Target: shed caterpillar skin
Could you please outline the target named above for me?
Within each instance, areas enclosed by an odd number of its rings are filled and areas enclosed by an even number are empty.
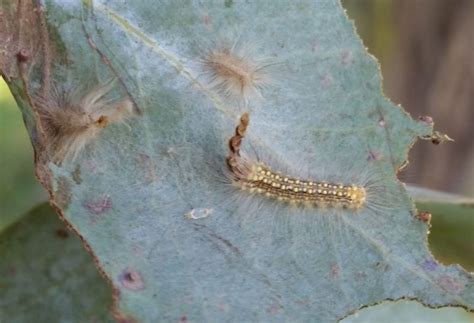
[[[122,99],[114,101],[105,98],[109,93],[113,86],[113,82],[108,82],[108,84],[95,87],[82,97],[78,97],[76,93],[64,88],[56,88],[44,97],[37,98],[37,104],[41,122],[46,136],[46,144],[50,157],[53,162],[59,163],[76,159],[85,146],[98,136],[101,130],[114,123],[122,122],[133,113],[133,103],[128,99]]]
[[[240,118],[240,122],[236,128],[234,136],[229,141],[229,146],[230,152],[226,160],[228,169],[235,184],[244,189],[260,193],[272,198],[292,203],[301,204],[312,206],[333,207],[338,207],[354,209],[362,208],[366,203],[367,193],[364,187],[353,185],[345,185],[320,181],[309,180],[294,178],[285,175],[274,171],[263,163],[250,160],[240,155],[241,144],[249,124],[249,117],[248,113],[244,113]]]
[[[269,85],[270,81],[269,73],[267,69],[270,65],[268,59],[258,58],[252,53],[251,46],[247,45],[243,45],[237,40],[233,45],[225,44],[219,45],[207,51],[202,60],[202,64],[206,75],[209,77],[211,86],[224,97],[236,100],[246,106],[250,100],[261,98],[263,97],[262,91]]]

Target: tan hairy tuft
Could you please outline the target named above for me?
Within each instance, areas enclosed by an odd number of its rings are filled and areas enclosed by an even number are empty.
[[[78,98],[76,94],[69,90],[60,88],[55,89],[45,96],[37,98],[37,104],[40,117],[40,121],[46,136],[46,144],[51,160],[57,163],[68,160],[74,160],[84,148],[89,143],[98,136],[101,130],[114,123],[122,122],[128,117],[133,114],[133,103],[128,99],[124,99],[113,101],[105,98],[112,88],[112,82],[107,85],[96,87],[83,96]]]
[[[263,89],[269,84],[269,75],[266,69],[267,65],[264,60],[255,57],[250,53],[246,53],[247,48],[236,48],[235,44],[234,46],[222,46],[212,50],[204,57],[204,65],[206,72],[210,77],[212,86],[225,97],[233,98],[239,101],[246,103],[253,98],[261,98]]]

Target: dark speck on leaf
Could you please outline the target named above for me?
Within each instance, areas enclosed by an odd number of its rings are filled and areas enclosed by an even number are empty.
[[[418,219],[423,222],[429,222],[431,219],[431,213],[423,211],[422,211],[418,213],[417,216]]]
[[[369,151],[367,159],[367,161],[378,161],[382,159],[382,155],[381,155],[378,153],[373,151]]]
[[[135,291],[141,290],[145,288],[145,284],[141,275],[139,272],[133,269],[129,268],[127,268],[120,274],[119,279],[120,282],[124,288]]]
[[[431,124],[430,125],[434,123],[433,118],[429,116],[421,116],[417,119],[420,119],[418,120],[427,124]]]
[[[72,173],[72,177],[75,183],[79,185],[80,184],[82,183],[81,172],[81,170],[80,165],[77,165],[75,169]]]

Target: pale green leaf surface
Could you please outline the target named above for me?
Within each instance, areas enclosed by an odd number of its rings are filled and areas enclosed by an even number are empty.
[[[108,80],[113,74],[87,40],[88,36],[108,59],[144,114],[127,121],[130,129],[123,125],[113,125],[73,163],[49,166],[53,176],[54,200],[62,206],[65,217],[90,245],[106,273],[120,292],[118,308],[124,315],[146,322],[187,320],[213,322],[236,321],[335,321],[363,306],[401,297],[415,298],[430,306],[457,305],[472,308],[474,300],[473,278],[459,267],[439,265],[431,256],[426,245],[427,225],[415,219],[413,205],[395,176],[417,136],[431,134],[428,126],[415,121],[381,95],[381,82],[376,63],[366,52],[338,2],[333,0],[280,1],[139,1],[135,2],[105,1],[83,2],[82,6],[72,2],[47,1],[48,25],[60,35],[55,39],[68,56],[69,65],[63,68],[79,83]],[[274,64],[267,69],[272,79],[261,100],[250,100],[251,123],[244,147],[245,151],[255,151],[263,161],[294,176],[356,184],[376,183],[369,197],[369,207],[358,211],[297,207],[238,190],[230,185],[223,174],[228,140],[243,109],[210,86],[200,64],[204,52],[223,40],[253,44],[255,56],[270,58]],[[185,217],[192,209],[211,209],[210,216],[199,219]]]
[[[111,302],[111,289],[103,279],[94,265],[91,257],[86,251],[79,238],[69,232],[48,204],[42,204],[34,209],[0,235],[0,322],[16,323],[33,322],[40,323],[45,322],[113,322],[110,312]]]
[[[365,308],[358,312],[342,320],[341,323],[367,323],[371,322],[396,323],[469,323],[474,321],[474,314],[466,312],[466,311],[460,308],[445,308],[433,309],[425,307],[414,301],[407,301],[390,302],[385,302],[372,307]]]

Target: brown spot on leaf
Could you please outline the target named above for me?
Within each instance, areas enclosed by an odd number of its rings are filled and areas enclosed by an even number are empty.
[[[452,278],[448,276],[444,276],[439,279],[439,283],[442,288],[447,291],[452,293],[459,294],[464,288],[464,286],[453,278]]]
[[[341,53],[341,61],[343,65],[349,65],[352,61],[352,54],[350,50],[344,49]]]
[[[177,322],[180,323],[187,323],[188,321],[187,316],[181,316],[178,320]]]
[[[337,263],[333,263],[331,266],[331,274],[332,278],[337,278],[339,276],[340,272],[340,268],[338,264]]]
[[[112,206],[112,201],[109,195],[104,195],[98,199],[86,202],[83,204],[86,209],[91,213],[97,215],[101,214],[109,210]]]
[[[420,116],[419,115],[418,120],[422,122],[430,125],[434,124],[434,122],[432,118],[433,117],[427,116]]]
[[[129,268],[127,268],[120,274],[119,279],[119,280],[123,287],[129,290],[136,291],[141,290],[145,288],[145,284],[143,279],[140,273],[137,271],[133,269]]]
[[[323,88],[327,89],[332,85],[333,81],[332,76],[329,74],[325,74],[320,77],[321,86],[322,84]]]
[[[431,219],[431,215],[432,216],[430,212],[423,211],[419,211],[421,212],[418,212],[417,216],[416,216],[418,220],[429,223]]]

